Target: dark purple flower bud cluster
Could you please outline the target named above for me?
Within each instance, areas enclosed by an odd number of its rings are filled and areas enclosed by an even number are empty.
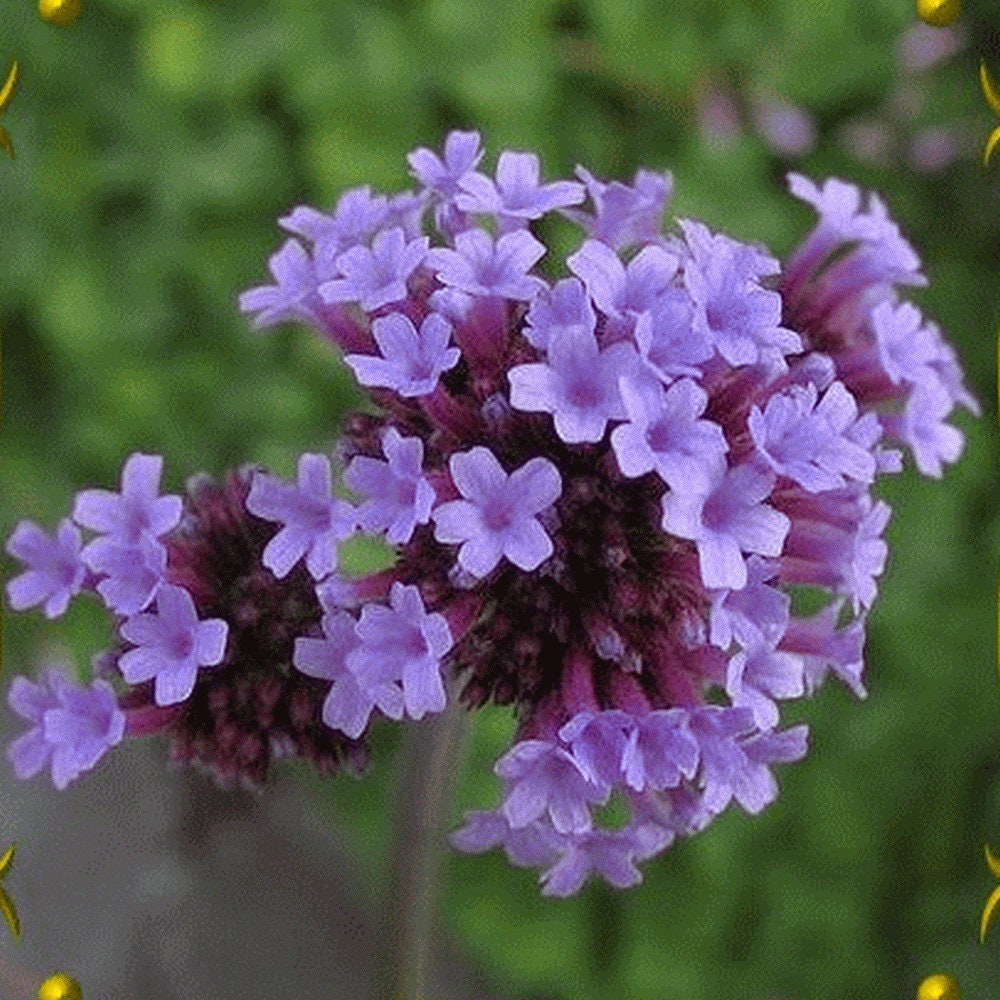
[[[755,814],[778,795],[772,767],[806,754],[806,726],[780,730],[780,702],[811,694],[831,671],[861,697],[865,620],[887,557],[888,506],[871,492],[879,475],[901,469],[903,444],[924,473],[936,475],[961,452],[961,433],[945,421],[956,404],[975,410],[952,349],[895,289],[924,283],[917,258],[877,199],[835,179],[820,187],[792,174],[792,192],[816,205],[820,221],[784,269],[764,250],[682,219],[675,235],[660,230],[671,177],[639,170],[632,185],[601,182],[580,167],[577,181],[544,182],[534,153],[504,151],[492,177],[477,170],[483,157],[476,132],[452,132],[441,155],[422,148],[408,158],[421,191],[386,199],[363,188],[345,193],[332,215],[299,206],[279,223],[295,236],[269,262],[275,284],[244,292],[239,303],[259,327],[302,318],[338,346],[381,413],[350,417],[340,451],[354,504],[334,495],[333,468],[325,455],[303,455],[294,486],[258,471],[194,491],[177,531],[145,492],[143,526],[124,511],[88,523],[118,545],[165,547],[155,615],[131,603],[120,634],[136,647],[117,658],[124,678],[156,687],[122,706],[140,713],[172,712],[168,726],[189,755],[245,773],[241,752],[257,764],[282,746],[323,761],[356,754],[374,717],[421,719],[457,696],[471,709],[489,702],[514,706],[521,724],[515,742],[495,766],[504,790],[497,810],[471,814],[453,842],[469,852],[502,847],[513,864],[539,868],[547,895],[573,894],[593,872],[622,888],[641,881],[637,865],[706,825],[732,802]],[[11,603],[60,609],[78,588],[79,540],[70,527],[59,535],[10,540],[30,571],[10,584]],[[391,569],[352,581],[337,574],[337,545],[357,530],[381,535],[398,549]],[[530,224],[554,211],[582,226],[585,237],[553,284],[534,271],[546,251]],[[826,590],[828,602],[811,618],[791,614],[791,592],[800,585]],[[623,826],[607,826],[601,809],[614,798],[630,816]]]

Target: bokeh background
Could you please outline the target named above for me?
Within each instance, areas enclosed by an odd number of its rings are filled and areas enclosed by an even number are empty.
[[[481,129],[491,165],[502,147],[539,150],[548,178],[568,176],[579,162],[601,177],[629,179],[638,166],[673,170],[676,192],[667,216],[694,216],[743,240],[762,240],[782,257],[811,226],[811,212],[784,192],[785,171],[841,176],[879,191],[923,259],[930,286],[912,296],[958,345],[984,417],[959,416],[968,449],[940,483],[907,472],[881,487],[893,507],[891,560],[869,628],[866,702],[831,682],[813,700],[785,707],[785,719],[812,725],[810,758],[780,771],[781,798],[757,819],[734,810],[647,867],[643,887],[621,894],[593,884],[572,901],[543,901],[531,873],[510,868],[502,856],[448,856],[442,882],[442,933],[495,996],[557,1000],[598,997],[781,1000],[912,997],[924,975],[947,970],[971,1000],[1000,992],[1000,930],[976,943],[980,907],[995,883],[983,862],[983,841],[1000,846],[1000,705],[993,620],[1000,537],[996,466],[995,333],[1000,303],[1000,164],[985,172],[977,158],[993,121],[974,79],[984,37],[970,12],[957,33],[917,32],[909,0],[666,3],[661,0],[211,0],[86,0],[80,21],[68,31],[44,25],[28,0],[0,0],[0,63],[23,62],[21,91],[4,116],[18,159],[0,163],[0,297],[4,366],[0,535],[25,515],[54,526],[80,487],[116,484],[122,458],[137,449],[166,455],[165,486],[177,492],[191,473],[256,461],[289,476],[301,451],[329,448],[343,416],[360,398],[331,347],[300,327],[253,335],[235,308],[236,293],[266,280],[265,259],[282,241],[274,220],[300,202],[328,209],[345,187],[366,183],[387,193],[410,187],[404,155],[417,145],[438,146],[449,127]],[[371,777],[320,782],[292,764],[286,776],[336,839],[347,888],[374,910],[385,874],[396,732],[383,726]],[[58,622],[7,613],[3,636],[4,690],[15,672],[33,673],[46,655],[70,655],[83,676],[109,635],[101,609],[80,601]],[[453,812],[496,802],[492,765],[514,727],[505,711],[480,716]],[[162,770],[162,782],[175,791],[203,778]],[[0,842],[16,806],[0,801]],[[100,769],[81,780],[99,787],[112,772]],[[45,858],[34,858],[35,881],[44,885]]]

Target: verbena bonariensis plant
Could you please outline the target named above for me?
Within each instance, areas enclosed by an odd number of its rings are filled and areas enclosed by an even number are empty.
[[[295,484],[255,468],[191,481],[187,497],[158,496],[162,458],[135,453],[125,462],[119,493],[86,489],[54,535],[22,521],[7,546],[28,568],[6,587],[11,606],[59,615],[79,591],[95,591],[113,615],[121,644],[98,659],[99,678],[83,688],[56,671],[12,683],[8,702],[32,727],[8,748],[15,774],[25,779],[48,767],[60,789],[126,736],[164,733],[176,760],[204,764],[221,780],[261,784],[273,758],[302,755],[324,770],[362,764],[372,719],[419,719],[458,697],[470,710],[491,702],[514,707],[520,724],[515,743],[495,765],[505,790],[497,810],[471,813],[452,841],[466,852],[503,847],[513,865],[538,867],[546,895],[572,895],[592,872],[623,888],[641,880],[636,865],[707,824],[733,801],[755,814],[778,795],[771,766],[804,757],[807,726],[779,730],[779,701],[811,694],[830,671],[861,697],[865,624],[887,556],[888,505],[870,492],[879,474],[899,471],[905,445],[923,474],[935,477],[961,454],[963,435],[946,421],[956,404],[977,412],[951,347],[896,287],[925,285],[917,256],[877,198],[835,178],[820,185],[792,173],[790,192],[814,206],[820,221],[783,267],[766,251],[682,219],[677,235],[659,229],[672,179],[640,169],[630,186],[577,171],[579,181],[542,182],[534,153],[503,151],[492,177],[480,172],[479,134],[452,131],[441,155],[419,148],[408,159],[420,192],[386,199],[365,187],[345,192],[332,215],[299,206],[279,222],[292,236],[268,262],[275,283],[246,291],[239,302],[258,327],[304,321],[335,343],[379,410],[350,417],[339,452],[352,501],[334,493],[332,461],[324,454],[301,455]],[[555,211],[580,226],[584,237],[554,284],[533,272],[546,251],[530,224]],[[338,573],[338,544],[357,531],[383,535],[398,556],[392,568],[353,580]],[[798,587],[821,588],[827,600],[813,616],[791,615],[791,593]],[[630,808],[625,825],[603,824],[594,814],[614,794]],[[437,245],[422,230],[430,215]]]

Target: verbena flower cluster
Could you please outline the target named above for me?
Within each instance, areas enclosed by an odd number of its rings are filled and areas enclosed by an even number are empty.
[[[322,768],[364,764],[367,729],[380,717],[419,719],[459,697],[467,706],[511,705],[520,723],[515,742],[495,765],[504,790],[497,809],[471,813],[452,841],[466,852],[502,847],[513,864],[540,868],[544,894],[572,895],[593,872],[620,888],[641,881],[637,865],[707,824],[733,801],[755,814],[778,795],[772,767],[805,755],[807,727],[780,728],[780,702],[811,694],[830,672],[861,697],[865,625],[886,560],[889,507],[871,493],[878,475],[899,471],[904,447],[929,477],[960,456],[963,435],[946,421],[957,405],[976,412],[953,350],[897,289],[926,284],[914,252],[877,198],[841,181],[788,176],[791,193],[814,207],[819,221],[783,266],[765,250],[682,219],[673,235],[660,230],[672,178],[640,169],[631,184],[604,182],[578,167],[577,180],[544,182],[535,154],[506,150],[488,175],[478,133],[455,131],[440,154],[418,148],[408,160],[420,190],[387,198],[360,187],[343,194],[332,214],[300,206],[278,222],[291,236],[268,262],[274,282],[243,293],[239,304],[258,328],[303,321],[337,345],[378,411],[351,416],[334,463],[326,454],[303,454],[294,483],[254,468],[192,482],[185,498],[158,495],[162,459],[135,453],[125,463],[119,492],[84,490],[54,535],[22,521],[7,547],[27,568],[6,587],[10,606],[59,615],[80,591],[95,591],[114,617],[120,643],[97,659],[100,678],[84,689],[57,674],[13,683],[9,704],[33,726],[8,749],[20,778],[49,766],[60,788],[127,735],[167,734],[176,760],[201,763],[222,780],[260,784],[275,757],[303,755]],[[355,579],[338,573],[338,545],[358,532],[380,535],[397,550],[392,568]],[[580,226],[582,239],[554,281],[536,271],[548,251],[531,226],[553,212]],[[801,586],[826,593],[813,616],[792,614],[792,593]],[[623,825],[605,820],[612,795],[627,808]]]

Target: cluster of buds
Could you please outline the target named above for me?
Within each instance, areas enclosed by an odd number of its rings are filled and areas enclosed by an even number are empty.
[[[120,494],[85,490],[54,537],[23,521],[7,546],[28,568],[7,586],[13,608],[41,605],[54,617],[79,590],[94,590],[116,617],[120,645],[100,658],[101,677],[85,690],[47,674],[41,686],[17,679],[9,703],[33,725],[9,750],[19,776],[51,766],[58,785],[91,766],[124,735],[166,733],[178,759],[202,762],[223,780],[262,781],[272,758],[297,753],[325,768],[363,762],[367,731],[376,719],[419,719],[458,698],[468,707],[510,705],[520,722],[514,743],[495,765],[504,790],[496,810],[470,813],[452,843],[467,852],[502,847],[515,865],[538,867],[546,895],[572,895],[593,872],[620,888],[640,881],[639,864],[710,822],[732,802],[755,814],[778,795],[772,767],[806,754],[806,726],[780,730],[779,702],[811,694],[830,672],[861,697],[865,624],[887,556],[888,506],[871,494],[878,475],[899,471],[907,448],[924,474],[936,476],[960,455],[963,435],[945,420],[957,404],[976,411],[952,349],[896,289],[925,284],[916,255],[878,200],[837,179],[820,185],[790,174],[791,192],[815,206],[819,222],[783,268],[768,252],[684,219],[674,235],[660,230],[672,178],[640,169],[631,185],[601,181],[579,167],[576,180],[543,183],[537,155],[501,152],[493,177],[482,172],[479,134],[452,131],[441,155],[419,148],[408,159],[420,190],[386,199],[363,187],[344,193],[331,215],[302,205],[278,222],[291,236],[268,262],[275,283],[245,291],[239,303],[258,328],[303,321],[335,344],[379,411],[350,417],[336,455],[345,489],[336,488],[330,456],[304,454],[294,484],[257,469],[192,482],[188,498],[158,497],[160,458],[135,454],[125,463]],[[531,225],[551,212],[569,219],[585,234],[556,281],[534,271],[547,252]],[[338,546],[357,531],[382,536],[396,551],[391,568],[352,579],[338,572]],[[800,585],[823,590],[827,603],[809,618],[791,614],[791,593]],[[603,808],[613,796],[626,807],[627,822],[609,826]],[[79,528],[98,533],[84,547]]]

